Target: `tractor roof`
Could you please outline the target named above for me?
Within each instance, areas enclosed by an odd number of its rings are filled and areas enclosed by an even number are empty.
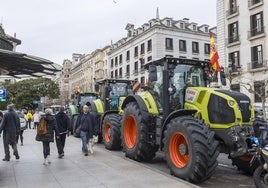
[[[145,65],[145,68],[148,69],[149,65],[164,65],[165,63],[170,64],[175,64],[175,65],[179,64],[194,65],[204,67],[208,67],[209,65],[209,61],[198,60],[194,59],[179,58],[169,57],[163,57],[163,58],[153,61],[150,62]]]

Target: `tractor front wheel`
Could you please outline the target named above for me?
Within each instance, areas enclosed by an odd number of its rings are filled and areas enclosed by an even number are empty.
[[[171,174],[175,176],[190,182],[197,183],[203,182],[208,179],[213,175],[218,163],[217,158],[219,154],[218,147],[218,142],[214,138],[214,132],[210,131],[207,126],[197,120],[191,116],[182,116],[173,119],[167,124],[167,128],[164,133],[164,150],[168,166],[170,169]]]
[[[120,131],[120,127],[121,115],[117,114],[110,114],[105,116],[103,123],[102,132],[103,130],[103,138],[104,144],[106,149],[111,150],[117,150],[121,149],[121,144]]]
[[[121,134],[122,140],[123,151],[125,152],[126,156],[137,161],[149,161],[155,157],[155,154],[158,149],[158,147],[149,143],[147,139],[149,138],[148,133],[148,126],[145,119],[143,119],[141,111],[137,103],[136,102],[132,102],[128,104],[127,104],[125,109],[124,110],[124,114],[122,120]]]

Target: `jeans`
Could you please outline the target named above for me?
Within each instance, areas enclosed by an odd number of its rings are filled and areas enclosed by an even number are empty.
[[[43,153],[45,160],[49,154],[50,156],[50,142],[44,141],[43,142]]]
[[[18,145],[18,141],[20,137],[21,144],[23,144],[23,134],[24,130],[20,130],[19,134],[17,134],[16,139]]]
[[[82,131],[81,129],[80,135],[82,142],[82,152],[86,154],[88,153],[88,149],[87,145],[89,140],[89,132],[86,131]]]
[[[60,134],[58,139],[56,136],[56,144],[59,156],[60,154],[64,154],[64,150],[66,137],[66,133],[62,134]]]

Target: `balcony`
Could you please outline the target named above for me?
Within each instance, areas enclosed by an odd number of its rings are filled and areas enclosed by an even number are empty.
[[[138,75],[139,71],[140,70],[136,69],[134,71],[133,69],[133,73],[136,77]]]
[[[266,70],[268,69],[267,62],[267,60],[262,61],[262,60],[258,61],[253,61],[249,63],[248,64],[248,71],[251,72],[255,72],[259,71]]]
[[[228,19],[238,15],[239,13],[239,6],[236,6],[226,11],[226,18]]]
[[[265,27],[263,26],[259,27],[253,29],[249,31],[248,32],[248,40],[252,40],[258,38],[263,37],[265,36],[264,29],[265,31]]]
[[[235,44],[239,44],[240,42],[240,40],[239,35],[232,35],[234,36],[229,36],[231,37],[227,38],[227,45]]]
[[[263,5],[263,0],[248,0],[248,7],[250,10],[261,5]]]
[[[126,78],[129,78],[130,77],[130,73],[128,72],[126,72],[125,75]]]

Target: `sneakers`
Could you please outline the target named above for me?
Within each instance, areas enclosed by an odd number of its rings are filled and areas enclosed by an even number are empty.
[[[86,156],[88,156],[88,153],[83,154]]]
[[[48,155],[46,159],[47,159],[48,164],[51,164],[50,155]]]
[[[8,158],[4,158],[1,160],[6,161],[10,161],[10,159]]]
[[[60,153],[62,154],[59,154],[58,158],[62,159],[64,155],[64,153]]]
[[[20,158],[18,154],[14,156],[16,157],[15,158],[18,160]]]
[[[48,165],[48,161],[47,158],[45,158],[43,164],[44,165]]]

